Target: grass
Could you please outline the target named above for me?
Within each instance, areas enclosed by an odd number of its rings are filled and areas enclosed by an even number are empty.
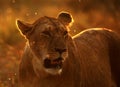
[[[0,87],[18,87],[18,67],[20,62],[22,51],[23,53],[24,43],[25,45],[24,41],[25,42],[24,40],[19,33],[19,32],[16,28],[15,26],[14,28],[8,27],[10,28],[6,31],[1,29],[0,34]]]

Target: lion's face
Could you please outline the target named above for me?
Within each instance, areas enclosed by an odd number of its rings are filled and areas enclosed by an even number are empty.
[[[34,30],[30,37],[29,38],[29,43],[31,48],[39,60],[41,60],[43,65],[44,69],[49,72],[56,73],[60,72],[63,65],[63,63],[67,57],[68,56],[67,43],[68,36],[68,32],[65,26],[60,23],[59,22],[59,21],[55,19],[47,18],[46,17],[42,19],[42,25],[40,21],[39,23],[40,24],[38,24],[33,28]]]
[[[67,42],[70,37],[68,33],[68,30],[65,24],[64,26],[64,23],[61,23],[61,21],[55,18],[47,17],[42,17],[29,27],[29,29],[30,31],[24,31],[21,32],[24,34],[25,34],[27,39],[28,39],[29,45],[36,57],[42,67],[47,73],[54,74],[60,74],[62,70],[62,68],[64,65],[64,63],[66,59],[68,56],[68,48],[67,44],[68,44]]]

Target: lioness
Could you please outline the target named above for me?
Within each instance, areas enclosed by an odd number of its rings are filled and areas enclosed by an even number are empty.
[[[108,29],[102,28],[96,28],[88,29],[72,37],[70,36],[68,27],[72,21],[72,17],[69,13],[65,12],[63,12],[59,14],[57,18],[48,17],[46,16],[42,17],[33,23],[34,24],[24,23],[23,21],[17,20],[17,24],[21,32],[25,37],[27,40],[26,46],[23,54],[19,69],[19,76],[20,86],[23,87],[120,87],[120,38],[112,31]]]

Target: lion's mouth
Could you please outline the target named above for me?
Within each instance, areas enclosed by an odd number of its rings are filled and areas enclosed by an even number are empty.
[[[63,58],[59,57],[59,58],[52,60],[48,59],[48,58],[44,60],[44,67],[47,68],[48,68],[61,69],[63,65]]]

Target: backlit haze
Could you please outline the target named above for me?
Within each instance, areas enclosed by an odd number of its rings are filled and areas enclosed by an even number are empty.
[[[62,11],[66,11],[72,14],[74,21],[73,25],[70,29],[71,36],[72,35],[74,35],[83,30],[87,28],[98,27],[104,27],[109,28],[115,31],[119,34],[120,34],[120,0],[0,0],[0,87],[17,87],[17,77],[18,65],[21,58],[21,55],[23,51],[25,43],[25,41],[24,37],[21,36],[16,26],[16,19],[20,19],[29,23],[33,23],[34,21],[40,17],[45,16],[47,16],[56,17],[58,13]]]

